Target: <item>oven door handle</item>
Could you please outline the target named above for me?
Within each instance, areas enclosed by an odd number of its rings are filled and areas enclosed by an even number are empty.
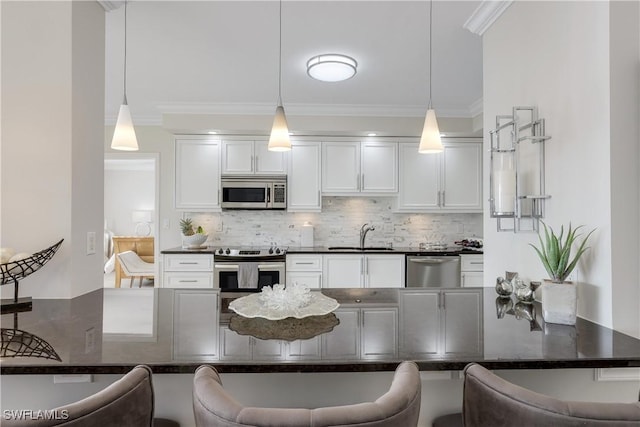
[[[219,270],[232,270],[237,271],[239,268],[240,267],[236,264],[215,264],[214,267],[214,269]]]
[[[258,270],[265,271],[272,271],[281,269],[285,267],[285,263],[283,262],[281,263],[277,263],[259,264],[258,266]]]

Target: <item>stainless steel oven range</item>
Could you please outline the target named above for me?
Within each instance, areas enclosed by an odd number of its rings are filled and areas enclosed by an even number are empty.
[[[214,287],[218,288],[223,292],[235,292],[239,291],[254,292],[260,291],[262,287],[285,282],[285,272],[286,248],[274,247],[267,248],[219,248],[214,251]]]

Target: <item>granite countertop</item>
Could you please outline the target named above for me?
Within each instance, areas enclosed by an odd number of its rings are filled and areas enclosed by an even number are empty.
[[[259,322],[248,322],[227,310],[228,303],[242,294],[228,294],[210,289],[99,289],[98,290],[70,300],[33,300],[33,311],[2,315],[2,343],[1,374],[125,373],[137,364],[148,364],[156,373],[192,373],[201,363],[211,363],[222,372],[314,372],[393,371],[401,360],[415,360],[422,371],[459,370],[471,362],[479,362],[491,369],[524,369],[640,367],[640,340],[581,319],[573,326],[544,324],[538,304],[524,305],[511,300],[501,301],[491,288],[460,288],[437,291],[420,289],[329,289],[321,291],[342,305],[327,318],[261,326]],[[250,335],[278,334],[286,331],[282,339],[259,339]],[[306,340],[294,340],[298,333]]]
[[[383,247],[368,247],[364,250],[350,247],[346,245],[338,245],[327,247],[323,246],[307,247],[299,247],[291,246],[287,248],[287,254],[322,254],[359,253],[417,255],[433,256],[471,254],[483,254],[482,249],[478,249],[461,247],[452,247],[445,250],[435,250],[423,249],[412,247],[394,247],[390,249]],[[162,254],[214,254],[215,250],[225,245],[219,245],[195,249],[189,249],[180,247],[170,248],[161,251]]]

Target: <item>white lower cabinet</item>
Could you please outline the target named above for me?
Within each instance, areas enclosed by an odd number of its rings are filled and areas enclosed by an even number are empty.
[[[460,254],[461,264],[461,287],[484,287],[483,259],[483,254]]]
[[[379,288],[386,287],[399,288],[405,286],[405,255],[377,254],[368,255],[350,254],[323,255],[323,288],[349,288],[356,287]]]
[[[162,288],[214,288],[213,254],[163,254]]]
[[[220,326],[220,360],[317,360],[321,358],[320,346],[320,338],[319,336],[304,340],[298,340],[290,342],[282,340],[264,340],[245,335],[241,335],[232,330],[227,326]]]
[[[398,344],[398,309],[394,307],[373,307],[369,308],[338,308],[334,313],[341,322],[330,333],[322,335],[322,359],[347,359],[351,358],[374,359],[394,358],[397,354]]]
[[[203,291],[195,290],[176,290],[174,294],[173,341],[173,358],[177,360],[206,360],[218,358],[218,352],[219,292],[212,290]]]
[[[475,356],[483,354],[482,289],[475,292],[469,290],[451,289],[449,290],[419,290],[402,294],[400,317],[400,342],[401,356],[409,357]],[[469,326],[475,324],[475,329]]]
[[[293,254],[286,257],[286,284],[297,284],[304,285],[312,289],[318,289],[322,287],[322,255],[318,254],[305,254],[297,255]]]

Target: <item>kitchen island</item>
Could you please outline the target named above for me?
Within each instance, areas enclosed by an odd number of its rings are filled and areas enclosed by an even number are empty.
[[[573,326],[545,324],[538,304],[524,305],[511,300],[500,300],[491,288],[466,288],[434,290],[414,289],[354,289],[321,290],[324,294],[337,300],[341,306],[333,313],[339,322],[331,321],[315,332],[302,321],[298,325],[305,339],[294,339],[296,335],[267,339],[255,330],[234,327],[233,315],[227,308],[229,301],[239,296],[210,289],[101,289],[70,300],[33,300],[33,311],[3,315],[1,375],[22,374],[123,374],[138,364],[149,364],[155,373],[192,373],[200,364],[209,363],[224,373],[347,372],[393,371],[401,360],[415,360],[422,371],[461,370],[468,362],[478,362],[491,369],[531,369],[640,367],[640,340],[581,319]],[[25,341],[43,343],[36,352]],[[121,326],[113,327],[114,318]],[[12,346],[4,340],[14,339]]]

